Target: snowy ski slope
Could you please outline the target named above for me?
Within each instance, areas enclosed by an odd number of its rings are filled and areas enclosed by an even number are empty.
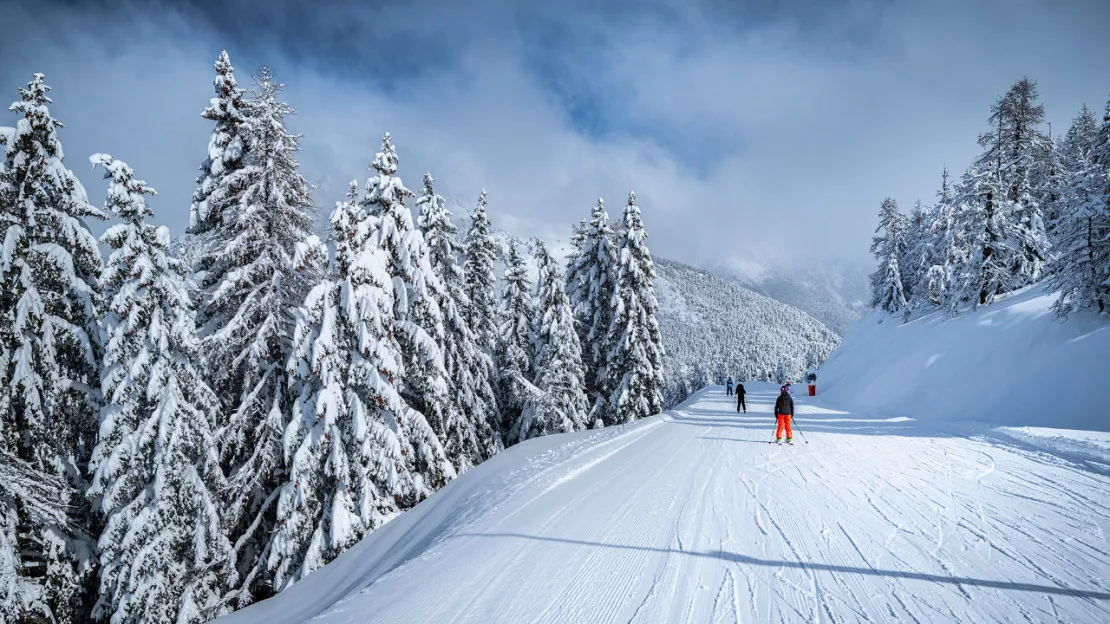
[[[1036,430],[1006,437],[988,428],[952,435],[946,429],[901,417],[883,418],[831,409],[822,399],[799,396],[797,421],[810,444],[770,445],[774,386],[750,384],[748,415],[736,415],[733,400],[719,388],[704,389],[681,408],[628,427],[541,438],[515,447],[475,469],[282,595],[225,618],[223,622],[319,622],[332,624],[378,622],[883,622],[1110,621],[1110,463],[1067,459],[1027,440]]]

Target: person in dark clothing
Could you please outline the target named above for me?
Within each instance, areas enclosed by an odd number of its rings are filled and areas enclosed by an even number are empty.
[[[726,383],[726,388],[727,396],[731,396],[732,394],[734,382],[730,375]]]
[[[737,405],[737,412],[740,413],[742,409],[744,414],[746,412],[746,406],[745,397],[746,391],[743,384],[740,382],[738,382],[736,387]]]
[[[780,394],[775,405],[775,412],[777,421],[776,436],[776,442],[782,443],[782,435],[784,428],[786,433],[786,442],[792,444],[792,438],[791,423],[794,413],[794,403],[789,391],[788,386],[784,385],[781,389]]]

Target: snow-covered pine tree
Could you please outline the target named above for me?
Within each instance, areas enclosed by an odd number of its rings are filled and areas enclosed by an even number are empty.
[[[899,211],[896,201],[892,198],[887,198],[882,201],[879,213],[879,223],[875,231],[877,235],[872,240],[871,251],[879,265],[878,270],[871,275],[872,295],[872,306],[894,313],[904,312],[908,306],[901,263],[906,256],[907,245],[905,216]]]
[[[1027,285],[1040,279],[1047,256],[1048,245],[1042,209],[1032,183],[1041,167],[1050,140],[1038,129],[1044,118],[1044,107],[1036,103],[1038,95],[1036,83],[1024,77],[1012,86],[991,108],[991,130],[979,137],[979,144],[984,150],[975,163],[975,168],[982,173],[993,172],[999,186],[997,194],[992,192],[989,213],[998,209],[1009,222],[1007,244],[993,249],[999,264],[1007,268],[1010,280],[1002,286],[1003,291]]]
[[[655,270],[651,254],[646,243],[647,236],[634,193],[630,192],[620,233],[612,306],[612,320],[605,340],[609,348],[605,366],[611,406],[609,425],[629,422],[662,412],[662,391],[665,383],[663,367],[664,349],[657,319],[658,304],[654,288]]]
[[[445,333],[441,347],[450,385],[449,399],[450,403],[443,431],[437,432],[444,444],[448,457],[459,472],[467,470],[503,449],[500,434],[496,400],[492,386],[493,370],[491,355],[482,349],[461,311],[470,304],[465,295],[463,269],[457,264],[463,247],[457,240],[457,230],[441,196],[435,193],[432,176],[425,172],[423,193],[416,202],[419,209],[418,224],[422,230],[427,244],[430,267],[446,288],[439,292],[439,307],[443,313]]]
[[[194,194],[190,214],[190,232],[200,234],[220,225],[223,219],[225,210],[236,202],[241,185],[235,174],[245,165],[244,160],[247,146],[242,133],[245,120],[243,99],[245,92],[237,83],[227,52],[222,51],[214,66],[217,74],[214,84],[215,96],[202,114],[203,118],[216,122],[209,141],[207,158],[200,164],[201,175],[197,178],[198,187]]]
[[[500,409],[502,438],[507,444],[513,442],[513,432],[518,426],[525,399],[529,396],[523,385],[532,379],[535,352],[532,340],[532,322],[535,315],[535,308],[532,299],[532,289],[524,257],[520,252],[517,241],[513,238],[510,242],[498,316],[498,340],[496,344],[496,362],[498,377],[498,402]]]
[[[197,366],[199,351],[184,265],[170,255],[169,229],[145,223],[151,215],[144,196],[155,191],[133,175],[130,166],[100,153],[90,160],[104,167],[110,182],[106,208],[123,222],[111,227],[100,240],[111,250],[100,279],[109,305],[103,323],[106,342],[101,381],[104,400],[97,443],[91,461],[92,477],[87,496],[105,521],[100,538],[100,594],[94,617],[120,623],[202,623],[222,613],[223,590],[232,556],[220,523],[215,490],[223,484],[213,437],[217,400]]]
[[[957,211],[959,237],[966,245],[967,264],[959,270],[956,299],[972,303],[974,307],[990,304],[999,295],[1007,292],[1013,282],[1014,242],[1017,236],[1011,214],[1006,211],[1003,196],[1004,183],[995,170],[972,165],[964,175],[957,191],[961,208]]]
[[[327,279],[312,288],[299,312],[294,337],[294,349],[288,367],[298,394],[283,440],[288,477],[280,492],[277,511],[278,522],[266,555],[275,590],[283,590],[328,562],[397,513],[428,497],[452,469],[428,421],[405,404],[396,388],[405,370],[394,317],[395,279],[389,274],[389,260],[375,233],[379,226],[353,201],[339,202],[331,218],[335,249]],[[314,236],[299,247],[295,260],[298,266],[329,254]]]
[[[592,427],[603,425],[609,406],[608,400],[612,390],[607,385],[607,377],[604,367],[609,348],[605,342],[612,317],[612,299],[617,269],[616,241],[603,200],[599,198],[588,221],[575,234],[575,248],[567,268],[567,288],[575,315],[578,334],[582,347],[585,372],[585,391],[592,404],[588,424]]]
[[[427,247],[421,232],[414,227],[411,213],[404,203],[405,198],[413,196],[397,175],[398,156],[387,132],[383,139],[382,148],[370,168],[377,173],[366,181],[366,193],[359,204],[367,214],[373,218],[373,243],[385,252],[386,270],[394,282],[393,313],[395,332],[404,363],[399,390],[406,404],[425,417],[435,431],[444,431],[450,405],[448,394],[450,390],[441,345],[446,341],[443,314],[438,302],[446,298],[445,287],[430,266]],[[421,476],[434,491],[455,477],[456,472],[449,461],[427,463]]]
[[[900,259],[907,299],[910,303],[909,308],[914,310],[919,307],[922,294],[918,289],[932,263],[933,247],[929,229],[931,222],[931,209],[926,207],[921,201],[917,200],[908,218],[906,225],[906,243],[905,256]]]
[[[468,326],[474,331],[480,347],[487,352],[492,352],[496,337],[494,296],[495,286],[494,265],[497,259],[496,246],[491,236],[491,225],[486,209],[486,190],[482,189],[477,206],[471,217],[471,225],[466,237],[463,292],[467,302],[463,309],[464,318]]]
[[[52,484],[65,477],[74,488],[52,496],[53,509],[45,510],[16,495],[15,489],[0,499],[0,569],[10,573],[0,575],[0,615],[13,621],[79,622],[85,619],[94,562],[85,533],[89,515],[78,490],[84,487],[88,459],[95,441],[99,393],[98,274],[102,263],[96,240],[83,220],[104,215],[90,204],[79,180],[65,167],[63,149],[55,130],[63,125],[52,117],[43,74],[36,74],[9,109],[21,116],[15,128],[2,131],[4,151],[0,168],[0,226],[3,230],[0,300],[0,454],[27,471],[28,483]]]
[[[224,519],[237,554],[236,600],[239,608],[270,594],[264,549],[276,522],[274,505],[280,485],[285,481],[281,439],[292,405],[285,365],[290,355],[295,311],[323,271],[319,264],[293,268],[295,245],[311,235],[315,216],[309,188],[296,159],[300,139],[286,130],[285,119],[295,111],[280,99],[284,88],[266,67],[260,70],[249,98],[239,104],[245,113],[238,137],[248,148],[235,177],[238,191],[232,204],[223,207],[222,217],[204,236],[208,262],[203,296],[207,323],[204,349],[211,382],[225,406],[218,440],[222,465],[230,480],[221,497]]]
[[[574,316],[566,291],[565,270],[550,254],[542,241],[535,239],[534,244],[539,273],[537,292],[538,305],[534,331],[536,355],[534,384],[539,391],[525,401],[515,439],[519,441],[550,434],[568,432],[585,428],[589,405],[584,389],[584,373],[580,344],[574,325]]]
[[[775,384],[785,384],[788,378],[786,371],[784,362],[780,360],[777,365],[775,370],[774,379]]]
[[[1100,130],[1086,105],[1075,119],[1063,142],[1064,179],[1056,209],[1058,217],[1052,229],[1056,253],[1051,284],[1061,292],[1055,306],[1058,314],[1064,316],[1076,308],[1096,307],[1100,313],[1105,312],[1110,300],[1110,230],[1110,208],[1106,205],[1110,196],[1110,102]]]
[[[932,211],[932,216],[927,235],[930,246],[929,265],[918,288],[918,301],[930,306],[951,308],[954,301],[958,274],[968,263],[966,244],[961,239],[957,212],[958,208],[949,181],[949,174],[946,167],[942,174],[942,183],[937,195],[937,202]]]
[[[1055,210],[1059,203],[1059,195],[1064,185],[1064,157],[1062,152],[1063,138],[1054,139],[1050,133],[1045,135],[1045,140],[1037,149],[1034,155],[1034,165],[1030,175],[1030,192],[1042,210],[1044,223],[1046,232],[1050,229],[1057,216]],[[1047,270],[1051,260],[1046,261],[1045,269]],[[1051,236],[1048,236],[1049,244],[1051,244]]]

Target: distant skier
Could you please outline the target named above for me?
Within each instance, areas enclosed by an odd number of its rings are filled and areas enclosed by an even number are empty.
[[[745,400],[746,390],[742,382],[737,382],[736,388],[737,404],[737,413],[740,413],[742,409],[744,414],[746,412],[746,404]]]
[[[729,376],[726,382],[726,386],[727,396],[731,396],[733,388],[734,382],[731,376]]]
[[[792,445],[792,438],[791,423],[794,413],[794,403],[790,393],[789,383],[782,386],[780,393],[775,405],[775,412],[777,420],[776,438],[776,442],[782,444],[782,435],[784,427],[786,434],[786,442]]]

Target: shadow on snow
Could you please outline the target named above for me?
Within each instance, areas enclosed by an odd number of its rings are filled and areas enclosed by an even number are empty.
[[[708,558],[746,565],[798,569],[846,574],[854,574],[930,582],[935,583],[1057,595],[1093,600],[1110,600],[1110,593],[1106,592],[1074,589],[1066,587],[1011,581],[1002,581],[875,568],[793,561],[763,559],[726,551],[709,551],[677,550],[669,548],[615,544],[561,538],[509,533],[465,533],[456,536],[501,539],[521,539],[593,548],[602,548],[684,555],[694,557]]]

